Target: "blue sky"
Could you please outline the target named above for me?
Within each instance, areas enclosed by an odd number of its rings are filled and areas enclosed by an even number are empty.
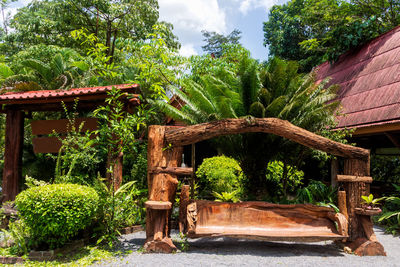
[[[165,21],[170,22],[174,25],[174,34],[177,35],[182,45],[180,53],[186,56],[197,54],[203,54],[201,46],[204,45],[201,30],[215,31],[224,34],[228,34],[236,28],[242,31],[242,37],[241,42],[251,53],[254,58],[262,60],[266,60],[268,55],[268,48],[263,46],[263,22],[267,20],[268,10],[275,4],[281,4],[287,2],[287,0],[159,0],[160,10],[160,19]],[[28,4],[32,0],[20,0],[11,4],[9,10],[10,14],[15,14],[17,8]]]

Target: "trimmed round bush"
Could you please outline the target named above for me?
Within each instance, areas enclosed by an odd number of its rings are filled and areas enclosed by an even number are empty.
[[[31,235],[34,245],[42,245],[46,244],[51,248],[62,246],[73,237],[77,235],[80,230],[84,229],[91,224],[96,214],[97,208],[99,204],[99,197],[96,191],[92,188],[85,186],[73,184],[53,184],[41,186],[33,187],[20,193],[16,198],[15,202],[20,216],[31,230]]]
[[[203,163],[201,164],[196,172],[196,176],[199,178],[202,183],[206,185],[206,188],[210,190],[218,193],[227,192],[232,192],[236,190],[241,191],[242,187],[242,182],[244,179],[244,175],[240,166],[238,162],[234,159],[224,156],[215,156],[217,157],[208,158],[204,159]]]

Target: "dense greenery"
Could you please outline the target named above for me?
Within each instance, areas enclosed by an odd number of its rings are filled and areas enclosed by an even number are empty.
[[[249,56],[248,51],[239,46],[224,46],[222,56],[211,61],[209,56],[191,58],[194,63],[193,74],[182,80],[180,88],[170,88],[185,104],[181,110],[177,109],[162,101],[157,102],[158,106],[167,114],[176,120],[192,124],[228,118],[236,118],[245,116],[262,118],[267,117],[275,117],[289,121],[296,125],[311,131],[334,138],[340,141],[344,140],[342,133],[338,132],[333,134],[326,130],[334,125],[334,111],[339,103],[325,104],[336,97],[337,86],[326,87],[326,80],[316,86],[314,72],[306,75],[298,73],[299,65],[295,62],[273,58],[266,64],[260,64]],[[266,167],[269,161],[276,159],[284,161],[285,165],[301,166],[305,158],[310,155],[310,150],[280,137],[264,134],[255,133],[236,136],[221,137],[211,141],[213,146],[221,153],[232,156],[239,160],[241,166],[249,181],[249,188],[254,194],[256,190],[269,188],[265,181]]]
[[[196,171],[196,175],[202,187],[203,191],[210,193],[214,193],[217,198],[228,193],[232,194],[232,198],[239,197],[243,194],[243,189],[244,175],[237,161],[231,158],[224,156],[218,156],[214,157],[205,159]]]
[[[348,1],[344,0],[292,0],[285,4],[273,6],[269,11],[268,19],[264,24],[264,44],[269,46],[270,55],[277,56],[290,60],[299,60],[303,71],[309,71],[313,67],[326,60],[334,60],[340,55],[348,50],[369,40],[387,31],[400,24],[400,2],[396,0],[373,1],[355,0]]]
[[[400,159],[398,156],[388,156],[376,155],[372,155],[371,160],[371,175],[374,179],[374,181],[389,183],[394,183],[400,186],[400,165],[399,167]]]
[[[79,185],[69,184],[54,184],[50,185],[36,186],[28,189],[20,193],[15,200],[19,213],[24,222],[29,228],[31,233],[31,237],[30,241],[34,246],[47,245],[52,248],[61,246],[78,234],[79,230],[83,230],[93,222],[93,218],[97,215],[97,209],[99,205],[99,196],[93,188]]]
[[[0,47],[0,92],[38,90],[68,90],[74,87],[98,86],[128,83],[140,83],[139,96],[141,105],[128,111],[122,99],[128,96],[113,87],[104,104],[89,112],[75,108],[61,112],[32,112],[32,120],[68,118],[70,133],[65,135],[53,134],[61,140],[62,147],[57,155],[34,155],[31,144],[32,135],[27,120],[24,141],[24,172],[46,182],[26,177],[27,188],[15,200],[22,219],[11,224],[8,235],[16,242],[9,252],[25,254],[33,247],[43,246],[54,247],[62,245],[90,225],[92,234],[101,242],[111,247],[117,239],[121,228],[145,222],[144,204],[147,196],[147,126],[151,124],[163,124],[166,114],[177,121],[193,124],[229,118],[245,118],[250,121],[254,118],[274,117],[289,121],[298,126],[338,141],[345,142],[346,132],[331,132],[338,104],[332,101],[336,95],[337,86],[326,86],[326,80],[316,84],[315,72],[305,73],[323,60],[334,60],[341,53],[399,24],[399,2],[394,0],[375,1],[365,0],[291,0],[286,4],[273,7],[264,26],[265,44],[269,45],[271,59],[262,63],[252,58],[249,51],[238,43],[242,33],[236,29],[227,35],[214,32],[203,31],[205,55],[184,58],[178,54],[179,43],[172,32],[173,25],[159,21],[158,0],[95,1],[51,0],[37,0],[18,10],[13,18],[3,16]],[[207,143],[218,155],[228,155],[205,159],[196,172],[199,183],[194,185],[198,196],[223,201],[236,201],[248,199],[261,199],[284,203],[311,203],[335,207],[335,190],[319,181],[307,182],[301,169],[310,157],[322,164],[327,161],[327,156],[277,136],[256,133],[214,138]],[[398,205],[397,195],[386,199],[384,223],[398,226]],[[81,126],[75,127],[75,118],[88,116],[99,119],[99,128],[93,132],[81,133]],[[379,177],[390,176],[393,182],[397,182],[396,159],[391,168],[383,169],[380,158],[373,162],[372,172]],[[113,176],[113,164],[123,155],[123,182],[119,188]],[[184,103],[181,109],[173,108],[169,103],[172,94]],[[4,116],[0,116],[0,137],[4,137]],[[1,4],[2,11],[12,0],[3,0]],[[5,142],[0,141],[2,154]]]
[[[1,50],[8,55],[12,52],[27,48],[32,45],[43,44],[77,48],[81,49],[80,43],[70,36],[70,32],[78,29],[85,28],[89,34],[93,34],[106,48],[106,53],[110,58],[111,63],[116,52],[116,40],[119,38],[131,38],[137,41],[146,39],[147,34],[152,33],[152,27],[158,22],[158,1],[154,0],[148,0],[110,1],[106,0],[94,1],[50,0],[48,1],[33,1],[27,6],[20,9],[10,22],[10,27],[14,30],[5,35]],[[178,45],[171,31],[172,24],[165,24],[168,29],[168,43],[172,46],[177,47]]]
[[[266,178],[269,183],[269,185],[273,185],[273,189],[270,191],[276,190],[276,195],[286,197],[288,192],[294,193],[302,184],[302,181],[304,177],[304,173],[296,168],[292,166],[286,164],[280,161],[272,161],[268,163],[266,174]]]
[[[383,207],[383,212],[380,216],[378,220],[380,222],[384,225],[386,226],[386,231],[391,233],[394,234],[398,234],[400,231],[400,196],[399,198],[400,190],[400,186],[393,184],[394,187],[396,191],[396,194],[389,197],[385,198],[386,201],[384,206]]]

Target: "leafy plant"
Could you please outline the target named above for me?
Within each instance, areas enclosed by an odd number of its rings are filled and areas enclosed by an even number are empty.
[[[180,237],[181,240],[179,241],[178,242],[179,247],[181,251],[185,252],[189,250],[189,244],[187,234],[184,234],[181,232],[179,233]]]
[[[400,230],[400,197],[396,196],[385,197],[385,204],[383,207],[383,212],[381,216],[380,216],[378,220],[379,222],[384,224],[387,232],[391,232],[393,234],[397,234]],[[400,193],[400,186],[393,184],[393,185],[398,193]]]
[[[11,246],[10,249],[10,253],[14,255],[24,255],[28,253],[30,248],[29,244],[29,240],[31,237],[29,226],[28,228],[23,220],[18,220],[14,222],[10,222],[8,226],[8,230],[2,229],[3,234],[5,238],[3,242],[7,243],[6,244],[10,241]]]
[[[94,116],[99,119],[100,124],[98,129],[92,133],[97,134],[96,143],[103,154],[108,156],[108,161],[112,167],[115,165],[119,157],[125,152],[136,147],[139,143],[140,134],[144,131],[152,111],[146,110],[146,108],[142,106],[137,107],[134,113],[130,114],[126,111],[125,106],[121,99],[127,95],[114,87],[108,93],[108,98],[105,100],[106,104],[97,108],[94,112]],[[111,181],[108,182],[117,188],[120,184],[116,184],[115,178],[111,176]],[[107,173],[112,176],[113,172]]]
[[[70,184],[54,184],[50,185],[39,186],[30,188],[18,194],[15,201],[17,209],[22,220],[30,229],[31,243],[35,246],[46,245],[52,248],[61,246],[91,224],[95,218],[99,202],[99,196],[93,188],[85,186]]]
[[[76,128],[76,121],[78,100],[76,100],[74,104],[72,112],[69,112],[65,104],[62,101],[63,108],[68,121],[67,126],[67,133],[64,137],[56,133],[55,134],[62,145],[58,153],[54,181],[56,183],[70,183],[86,185],[92,185],[97,170],[102,160],[97,150],[94,146],[95,141],[91,139],[92,132],[81,133],[84,125],[84,121]]]
[[[272,191],[275,191],[273,195],[286,197],[288,192],[293,192],[302,185],[302,181],[304,177],[304,173],[296,168],[285,163],[280,161],[272,161],[268,164],[266,174],[266,179],[269,183],[269,184],[274,186]]]
[[[221,194],[222,192],[229,193],[236,191],[235,195],[241,195],[243,192],[243,186],[244,176],[242,171],[237,161],[231,158],[224,156],[218,156],[210,158],[204,159],[203,163],[199,167],[196,172],[196,175],[199,179],[203,186],[203,189],[208,190],[215,193]]]
[[[236,191],[228,192],[222,192],[220,193],[216,192],[212,192],[212,195],[216,197],[215,201],[220,202],[231,202],[235,203],[240,201],[239,194],[240,196],[240,191],[238,190],[234,190]]]
[[[370,208],[372,208],[378,205],[379,204],[381,203],[378,203],[384,199],[385,198],[375,198],[374,199],[373,194],[368,195],[370,196],[361,196],[362,199],[364,204],[365,204]]]
[[[130,226],[144,222],[145,212],[144,203],[146,199],[145,196],[148,190],[138,189],[136,186],[136,181],[132,181],[124,184],[117,190],[112,187],[108,187],[103,181],[103,179],[98,178],[95,188],[99,192],[100,198],[100,221],[101,223],[100,228],[102,236],[98,239],[98,243],[102,242],[106,244],[110,247],[112,247],[114,242],[120,234],[119,231],[122,227]]]
[[[335,203],[337,202],[337,189],[327,185],[320,181],[311,180],[309,184],[306,187],[298,189],[296,193],[296,197],[295,202],[298,203],[306,203],[315,204],[321,206],[325,206],[334,208],[338,212],[339,210]]]

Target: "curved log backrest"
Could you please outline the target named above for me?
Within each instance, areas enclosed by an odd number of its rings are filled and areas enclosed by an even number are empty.
[[[178,183],[177,175],[189,175],[193,172],[193,168],[180,168],[183,146],[192,144],[219,136],[226,135],[257,132],[274,134],[291,140],[305,146],[345,158],[343,175],[339,177],[343,185],[345,191],[339,192],[339,205],[343,211],[342,217],[348,218],[348,240],[353,241],[367,238],[369,243],[364,242],[362,251],[373,255],[385,254],[383,248],[375,239],[370,219],[361,217],[356,214],[356,209],[360,207],[361,196],[369,194],[369,185],[365,182],[371,182],[369,170],[370,166],[368,150],[336,142],[303,129],[283,120],[272,118],[244,118],[240,119],[228,119],[184,127],[162,126],[153,125],[149,127],[148,144],[148,176],[149,200],[146,204],[146,234],[147,238],[145,246],[146,251],[165,252],[171,252],[177,249],[170,238],[171,220],[171,208],[175,200],[175,196]],[[186,205],[191,201],[187,198],[181,201],[185,206],[180,213],[180,217],[185,217]],[[181,223],[180,228],[186,228]]]
[[[287,121],[275,118],[243,118],[241,119],[228,119],[199,124],[185,127],[175,128],[167,128],[165,131],[165,142],[174,146],[182,146],[192,144],[218,136],[245,133],[257,132],[274,134],[291,140],[308,147],[326,152],[336,156],[366,160],[369,158],[369,151],[365,149],[333,141],[296,126]]]

